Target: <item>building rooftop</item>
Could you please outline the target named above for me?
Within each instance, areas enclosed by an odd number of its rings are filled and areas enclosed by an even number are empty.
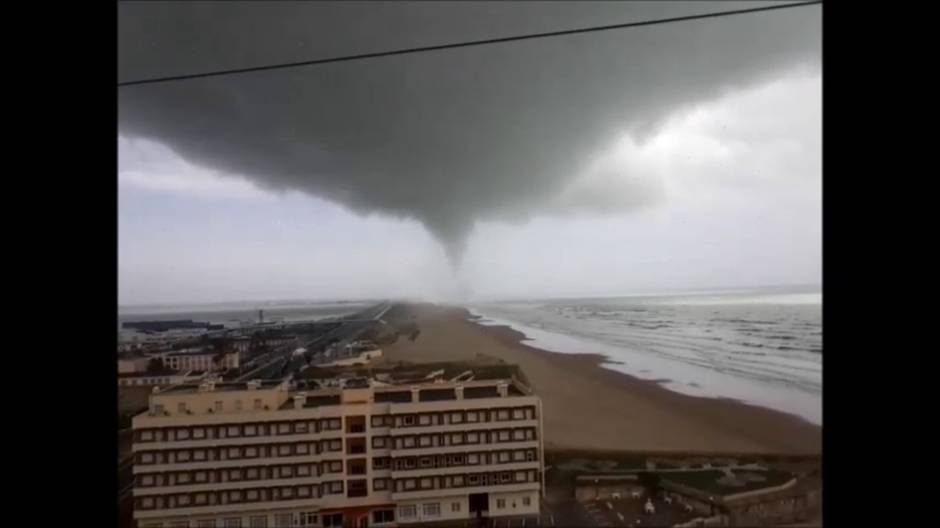
[[[159,394],[189,394],[198,393],[200,388],[201,384],[184,384],[168,387],[165,389],[161,390]],[[249,390],[248,382],[216,382],[213,387],[213,392]],[[260,385],[256,390],[274,389],[283,383],[281,380],[267,380],[260,381]]]
[[[171,376],[175,376],[183,374],[183,373],[170,369],[161,369],[163,370],[127,373],[118,373],[118,378],[135,378],[148,377]]]

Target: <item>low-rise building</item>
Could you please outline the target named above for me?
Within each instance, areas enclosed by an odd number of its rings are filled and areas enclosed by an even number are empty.
[[[424,522],[539,513],[543,481],[541,400],[516,378],[390,386],[362,379],[345,381],[341,388],[320,388],[304,391],[291,390],[289,382],[208,383],[170,387],[150,395],[149,410],[133,418],[134,444],[134,516],[141,528],[242,526],[256,528],[363,526],[392,526]]]
[[[241,361],[241,353],[236,351],[220,353],[210,348],[198,348],[166,353],[161,356],[165,367],[171,369],[179,371],[198,370],[226,370],[239,368]]]

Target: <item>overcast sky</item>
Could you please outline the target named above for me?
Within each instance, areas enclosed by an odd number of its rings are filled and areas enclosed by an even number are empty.
[[[821,277],[821,124],[820,7],[812,6],[733,17],[227,77],[119,89],[119,303],[132,304],[299,298],[412,297],[454,300],[500,297],[595,295],[784,284],[819,284]],[[750,3],[379,3],[146,3],[120,3],[119,77],[123,80],[185,73],[745,7]]]

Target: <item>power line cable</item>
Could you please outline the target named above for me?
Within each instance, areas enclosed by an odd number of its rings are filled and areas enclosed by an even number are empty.
[[[472,41],[359,54],[311,60],[215,71],[118,82],[119,87],[159,83],[281,69],[374,58],[483,45],[518,41],[610,30],[720,17],[821,4],[822,0],[809,1],[701,14],[644,21],[538,33]]]

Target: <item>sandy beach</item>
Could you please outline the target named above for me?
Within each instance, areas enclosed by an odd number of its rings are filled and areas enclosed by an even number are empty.
[[[414,316],[421,333],[414,342],[403,336],[395,344],[384,346],[385,362],[415,362],[469,360],[484,355],[519,365],[543,402],[546,448],[562,449],[634,450],[643,452],[821,454],[822,428],[795,416],[730,400],[686,396],[664,389],[655,382],[642,380],[600,367],[602,356],[590,354],[561,354],[534,348],[520,342],[524,335],[507,327],[484,327],[468,320],[470,315],[464,308],[421,304],[408,306],[409,316]]]

